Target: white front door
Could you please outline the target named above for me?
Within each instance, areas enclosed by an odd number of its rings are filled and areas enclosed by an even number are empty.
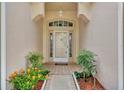
[[[54,34],[53,47],[53,61],[56,62],[68,62],[69,50],[68,51],[69,47],[68,48],[69,45],[69,40],[68,36],[69,38],[69,33],[66,31],[60,31],[62,32],[58,31],[55,31]]]

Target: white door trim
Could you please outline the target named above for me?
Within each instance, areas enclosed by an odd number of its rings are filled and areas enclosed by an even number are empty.
[[[119,2],[121,3],[118,3],[118,89],[124,89],[124,84],[123,86],[124,81],[123,72],[124,74],[123,69],[123,64],[124,66],[123,59],[123,25],[124,27],[123,22],[123,3]]]
[[[69,39],[69,31],[53,31],[53,61],[56,62],[68,62],[69,58],[69,40],[67,40],[67,47],[68,45],[67,52],[67,58],[56,58],[55,55],[55,33],[58,32],[63,33],[61,32],[66,32]]]
[[[5,11],[6,13],[6,8],[5,3],[1,3],[1,89],[4,90],[6,89],[6,14]]]

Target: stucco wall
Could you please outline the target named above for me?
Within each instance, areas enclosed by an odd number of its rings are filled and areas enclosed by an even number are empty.
[[[35,27],[35,24],[32,22],[31,17],[30,8],[30,4],[28,3],[6,3],[6,19],[7,23],[6,25],[7,33],[6,31],[7,39],[7,70],[7,78],[9,74],[16,69],[25,68],[26,66],[26,62],[25,57],[29,51],[40,51],[42,50],[40,46],[39,47],[40,42],[39,38],[40,34],[39,29],[38,31]]]
[[[97,60],[97,66],[98,74],[97,78],[106,89],[116,89],[118,88],[117,83],[117,75],[118,77],[117,70],[117,3],[94,3],[91,10],[91,17],[90,22],[86,25],[83,26],[80,24],[80,34],[82,34],[82,36],[79,41],[83,43],[80,43],[80,48],[86,48],[94,52],[98,55]],[[82,23],[81,21],[79,22]],[[86,30],[83,30],[84,29]]]

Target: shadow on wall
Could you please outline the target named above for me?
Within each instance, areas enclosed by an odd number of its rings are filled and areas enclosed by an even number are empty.
[[[100,57],[98,56],[96,57],[96,69],[97,69],[97,74],[96,77],[101,84],[101,82],[104,82],[99,80],[100,77],[98,73],[100,73],[101,72],[101,68],[100,67],[101,67],[101,60],[100,60]],[[105,87],[105,86],[102,86]],[[103,84],[103,85],[105,85]]]

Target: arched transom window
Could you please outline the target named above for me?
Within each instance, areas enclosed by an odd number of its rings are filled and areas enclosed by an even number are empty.
[[[73,23],[69,21],[58,20],[56,21],[49,22],[49,27],[73,27]]]

